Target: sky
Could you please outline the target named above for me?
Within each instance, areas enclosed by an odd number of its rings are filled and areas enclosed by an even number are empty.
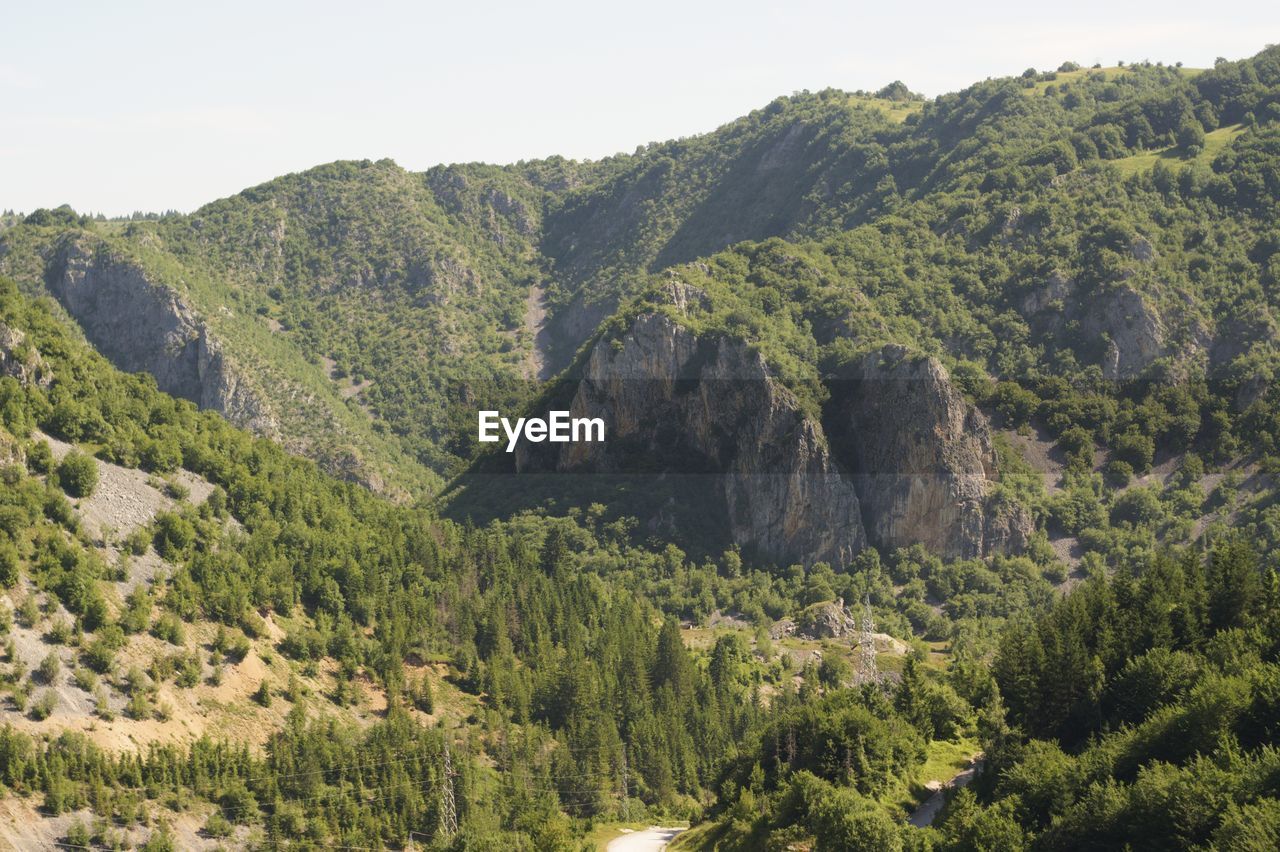
[[[608,2],[376,2],[111,2],[21,3],[0,1],[0,209],[30,210],[68,203],[81,212],[188,211],[276,176],[339,159],[392,159],[413,170],[456,161],[512,162],[552,155],[591,160],[660,140],[705,132],[793,91],[831,88],[874,90],[897,78],[930,97],[1030,67],[1048,71],[1068,59],[1087,64],[1161,60],[1199,67],[1252,55],[1280,37],[1280,3],[1247,0],[1220,7],[1210,3],[1036,2],[754,2]]]

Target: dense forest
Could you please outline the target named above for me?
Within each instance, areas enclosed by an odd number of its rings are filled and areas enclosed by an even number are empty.
[[[1280,790],[1277,786],[1280,408],[1276,387],[1280,188],[1280,48],[1255,57],[1202,70],[1150,64],[1023,73],[926,101],[897,84],[877,93],[799,92],[710,133],[587,164],[557,159],[501,167],[469,164],[410,174],[389,161],[333,164],[281,178],[188,214],[99,221],[59,207],[0,223],[0,643],[0,801],[46,823],[69,848],[179,847],[589,849],[610,826],[687,820],[677,848],[850,850],[1152,848],[1274,849],[1280,842]],[[636,317],[658,313],[703,339],[733,340],[756,352],[812,423],[831,422],[833,397],[868,352],[893,343],[938,360],[965,400],[992,422],[996,498],[1022,506],[1034,523],[1023,547],[946,559],[922,546],[863,549],[850,560],[778,562],[665,534],[618,498],[474,514],[433,499],[476,459],[471,420],[478,406],[518,409],[567,387],[593,347],[620,346]],[[117,361],[74,298],[84,280],[180,300],[179,323],[227,365],[222,391],[248,394],[249,421]],[[906,819],[934,788],[978,758],[979,771],[924,828]],[[135,518],[120,507],[144,499],[153,510]],[[672,305],[673,281],[697,298]]]

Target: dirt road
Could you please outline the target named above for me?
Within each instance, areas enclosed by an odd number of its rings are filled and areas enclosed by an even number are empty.
[[[608,852],[660,852],[684,829],[659,827],[654,826],[644,830],[634,831],[629,832],[609,842],[606,848]]]
[[[968,785],[982,765],[982,758],[979,753],[971,762],[969,767],[959,773],[943,784],[922,804],[911,814],[909,821],[911,825],[923,828],[931,824],[945,803],[947,793],[950,789],[963,787]]]

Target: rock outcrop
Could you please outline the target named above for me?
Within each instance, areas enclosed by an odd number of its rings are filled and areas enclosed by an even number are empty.
[[[25,452],[20,441],[19,441],[0,425],[0,469],[13,465],[24,465],[26,459]]]
[[[1086,357],[1100,364],[1105,378],[1111,381],[1128,381],[1139,377],[1158,359],[1170,354],[1169,335],[1164,318],[1147,297],[1127,283],[1107,292],[1081,293],[1076,281],[1060,271],[1053,271],[1044,284],[1029,291],[1018,305],[1021,314],[1028,319],[1039,336],[1061,336],[1083,347]],[[1135,259],[1149,261],[1154,255],[1149,243],[1140,240],[1133,248]]]
[[[25,343],[25,333],[0,322],[0,376],[10,376],[23,385],[35,384],[45,388],[50,384],[52,376],[39,352],[33,347]]]
[[[517,472],[584,472],[659,477],[689,474],[711,478],[733,542],[770,561],[825,561],[840,566],[869,543],[887,549],[919,543],[946,557],[967,557],[1023,548],[1032,528],[1029,516],[1018,506],[991,507],[995,460],[988,423],[951,384],[939,361],[911,356],[903,347],[889,347],[866,358],[853,380],[840,383],[822,423],[806,414],[796,397],[774,377],[763,357],[744,343],[717,335],[698,335],[663,312],[639,314],[622,335],[595,344],[574,387],[570,410],[574,417],[601,417],[608,426],[605,443],[519,444],[516,461]],[[699,294],[679,287],[670,294],[672,305],[692,304]]]
[[[800,557],[843,564],[866,545],[857,498],[852,483],[838,472],[818,426],[804,415],[796,398],[771,376],[762,357],[741,343],[720,338],[699,337],[661,313],[641,315],[617,342],[601,343],[592,351],[569,409],[575,417],[603,417],[609,429],[607,442],[566,444],[550,464],[555,470],[657,475],[665,472],[713,477],[732,537],[765,559],[782,561]],[[538,470],[548,465],[527,449],[517,458],[517,470]]]
[[[988,421],[952,385],[942,365],[935,358],[915,356],[902,346],[887,346],[863,359],[852,380],[838,384],[826,423],[857,486],[868,536],[879,548],[892,549],[920,543],[944,557],[967,558],[987,553],[988,528],[985,507],[996,465]],[[990,530],[993,539],[1009,539],[1013,534]]]
[[[1125,285],[1108,298],[1097,300],[1095,307],[1086,312],[1081,328],[1088,337],[1105,335],[1108,340],[1102,363],[1103,374],[1108,380],[1119,381],[1137,378],[1156,360],[1166,354],[1166,329],[1160,315],[1139,292]]]
[[[69,239],[60,249],[50,269],[47,281],[50,291],[80,325],[89,341],[119,368],[131,372],[147,372],[155,377],[159,389],[220,413],[235,424],[266,437],[280,439],[278,425],[265,402],[224,354],[221,345],[195,311],[171,288],[149,280],[142,267],[86,240]]]
[[[839,638],[856,633],[858,629],[857,621],[847,610],[842,599],[812,604],[801,613],[797,622],[797,632],[806,639],[822,639]]]

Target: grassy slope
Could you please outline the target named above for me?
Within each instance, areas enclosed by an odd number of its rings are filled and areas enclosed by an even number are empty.
[[[1211,131],[1205,134],[1205,145],[1202,151],[1194,157],[1187,157],[1175,147],[1170,147],[1138,154],[1113,161],[1114,165],[1126,176],[1149,170],[1159,161],[1171,166],[1192,165],[1209,166],[1222,150],[1244,132],[1244,126],[1237,124]]]

